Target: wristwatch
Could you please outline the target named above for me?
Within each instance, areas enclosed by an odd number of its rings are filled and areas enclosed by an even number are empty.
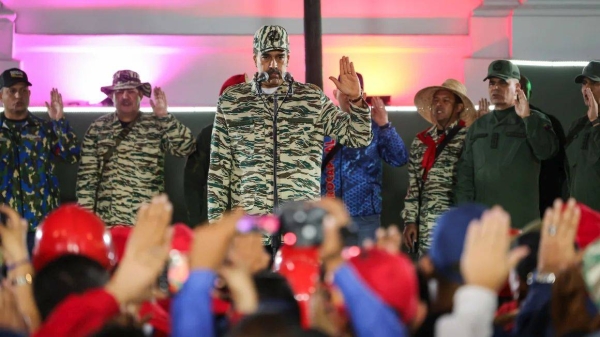
[[[357,103],[363,99],[363,95],[362,90],[359,94],[359,96],[355,99],[349,99],[349,102],[353,103]]]
[[[553,273],[546,273],[532,272],[534,273],[529,273],[527,279],[527,284],[530,285],[534,283],[534,282],[540,284],[554,284],[554,283],[556,279],[556,275]]]
[[[12,286],[14,286],[31,285],[33,280],[33,278],[32,274],[28,273],[27,274],[15,277],[11,281]]]

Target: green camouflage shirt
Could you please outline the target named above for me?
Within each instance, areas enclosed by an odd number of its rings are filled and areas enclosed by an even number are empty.
[[[28,221],[30,231],[34,231],[44,217],[58,206],[60,202],[59,183],[54,171],[56,162],[60,161],[70,164],[77,163],[81,150],[76,136],[65,117],[58,120],[44,120],[29,113],[24,123],[12,123],[7,121],[3,112],[0,116],[0,203],[6,204],[20,213],[22,217]]]
[[[231,207],[242,207],[248,214],[261,215],[272,213],[274,208],[273,167],[273,95],[257,96],[255,82],[232,86],[220,97],[214,122],[208,182],[208,208],[210,222],[218,219],[227,207],[231,191]],[[330,135],[348,147],[361,147],[369,145],[372,138],[370,109],[351,106],[351,113],[341,112],[321,90],[314,85],[295,82],[293,86],[294,94],[281,103],[289,87],[286,82],[276,90],[280,107],[277,119],[277,189],[279,204],[295,200],[314,200],[320,198],[320,180],[324,135]]]
[[[187,156],[195,150],[195,140],[190,130],[170,114],[165,117],[158,118],[151,114],[142,114],[129,133],[116,148],[108,162],[101,182],[99,182],[104,154],[115,145],[115,139],[123,129],[115,112],[98,118],[89,128],[84,138],[77,182],[77,196],[79,204],[93,211],[95,199],[96,201],[96,213],[109,225],[123,224],[134,225],[137,210],[142,203],[150,201],[153,196],[164,191],[164,160],[167,151],[173,155],[181,157]],[[98,195],[95,194],[99,183]]]
[[[463,126],[448,143],[434,163],[428,174],[427,179],[421,192],[418,181],[424,172],[421,165],[427,146],[416,136],[412,142],[408,169],[409,177],[409,185],[404,208],[401,214],[405,224],[418,223],[418,244],[420,253],[427,251],[431,243],[433,230],[438,217],[453,205],[454,189],[457,182],[457,164],[463,149],[464,142],[468,128]],[[432,126],[426,131],[436,143],[441,135],[438,135],[436,126]],[[446,133],[457,125],[460,121],[456,122],[446,128]],[[419,215],[419,196],[421,200],[421,206]]]

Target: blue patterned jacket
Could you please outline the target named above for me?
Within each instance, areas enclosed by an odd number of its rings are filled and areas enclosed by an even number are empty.
[[[19,132],[8,127],[3,112],[0,116],[0,203],[4,203],[20,213],[23,218],[28,221],[30,231],[34,231],[42,219],[59,205],[60,200],[58,179],[54,172],[55,164],[58,160],[71,164],[76,163],[80,156],[80,147],[76,136],[66,119],[54,120],[45,120],[35,116],[30,113]]]
[[[352,217],[376,215],[381,214],[382,208],[381,188],[382,178],[382,166],[381,159],[391,166],[398,167],[405,165],[408,161],[408,153],[404,143],[393,126],[381,128],[372,122],[373,141],[367,147],[359,148],[352,148],[342,147],[322,172],[321,181],[321,192],[322,196],[337,197],[343,200]],[[335,146],[335,141],[329,137],[325,137],[323,160],[329,151]]]

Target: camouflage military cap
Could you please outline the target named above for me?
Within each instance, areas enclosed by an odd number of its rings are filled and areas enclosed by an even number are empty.
[[[491,63],[488,68],[488,72],[487,77],[484,78],[484,82],[490,78],[499,78],[505,80],[511,79],[511,78],[519,80],[521,76],[519,68],[511,62],[507,60],[496,60]]]
[[[581,75],[579,75],[575,78],[575,82],[578,83],[582,83],[584,78],[587,78],[591,80],[596,82],[600,82],[600,61],[590,61],[583,70]]]
[[[276,25],[266,25],[257,30],[254,36],[253,43],[253,47],[254,53],[263,53],[268,52],[274,50],[284,50],[289,52],[289,39],[287,31],[283,27]]]

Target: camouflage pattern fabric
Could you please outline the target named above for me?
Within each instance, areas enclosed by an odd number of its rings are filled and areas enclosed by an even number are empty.
[[[273,166],[273,95],[256,96],[256,84],[252,82],[232,86],[220,97],[214,122],[208,182],[209,221],[213,222],[220,217],[227,207],[231,191],[231,207],[242,207],[248,214],[263,215],[272,213],[274,209]],[[278,156],[277,173],[277,189],[279,204],[297,200],[314,200],[320,198],[320,180],[324,135],[330,135],[348,147],[361,147],[369,145],[372,138],[370,109],[351,106],[351,113],[342,112],[324,94],[321,89],[311,84],[296,83],[293,88],[295,93],[282,103],[289,86],[285,83],[277,89],[279,109],[277,121]]]
[[[195,150],[195,141],[191,131],[170,114],[165,117],[159,118],[151,114],[143,114],[129,133],[115,149],[108,163],[101,181],[99,180],[104,154],[115,145],[115,139],[123,129],[115,112],[101,117],[94,121],[87,131],[83,141],[81,162],[79,167],[77,183],[77,196],[79,204],[93,211],[96,189],[99,183],[96,213],[109,225],[134,225],[137,209],[143,203],[151,200],[153,196],[164,191],[164,160],[167,151],[173,155],[181,157],[187,156]]]
[[[463,127],[448,143],[436,160],[428,174],[427,179],[421,192],[419,184],[423,171],[421,164],[427,147],[419,138],[415,137],[411,145],[408,169],[409,177],[409,185],[404,208],[401,215],[405,224],[416,223],[419,216],[418,237],[419,254],[423,254],[430,248],[433,232],[437,218],[453,205],[454,189],[457,182],[457,163],[461,155],[468,128]],[[426,132],[437,142],[441,135],[438,135],[436,126],[432,126]],[[460,122],[457,121],[446,128],[446,133]],[[421,200],[421,207],[419,215],[419,196]]]
[[[47,121],[30,114],[20,130],[8,126],[3,113],[0,118],[1,122],[0,131],[0,202],[4,203],[20,213],[22,217],[28,221],[30,231],[34,231],[42,219],[50,212],[58,206],[60,200],[58,178],[54,175],[55,161],[60,160],[70,164],[76,163],[79,159],[80,149],[77,138],[66,119]]]
[[[288,52],[290,51],[290,47],[288,33],[283,27],[275,25],[265,25],[258,29],[255,33],[253,40],[253,48],[254,54],[259,54],[274,50],[284,50]]]

